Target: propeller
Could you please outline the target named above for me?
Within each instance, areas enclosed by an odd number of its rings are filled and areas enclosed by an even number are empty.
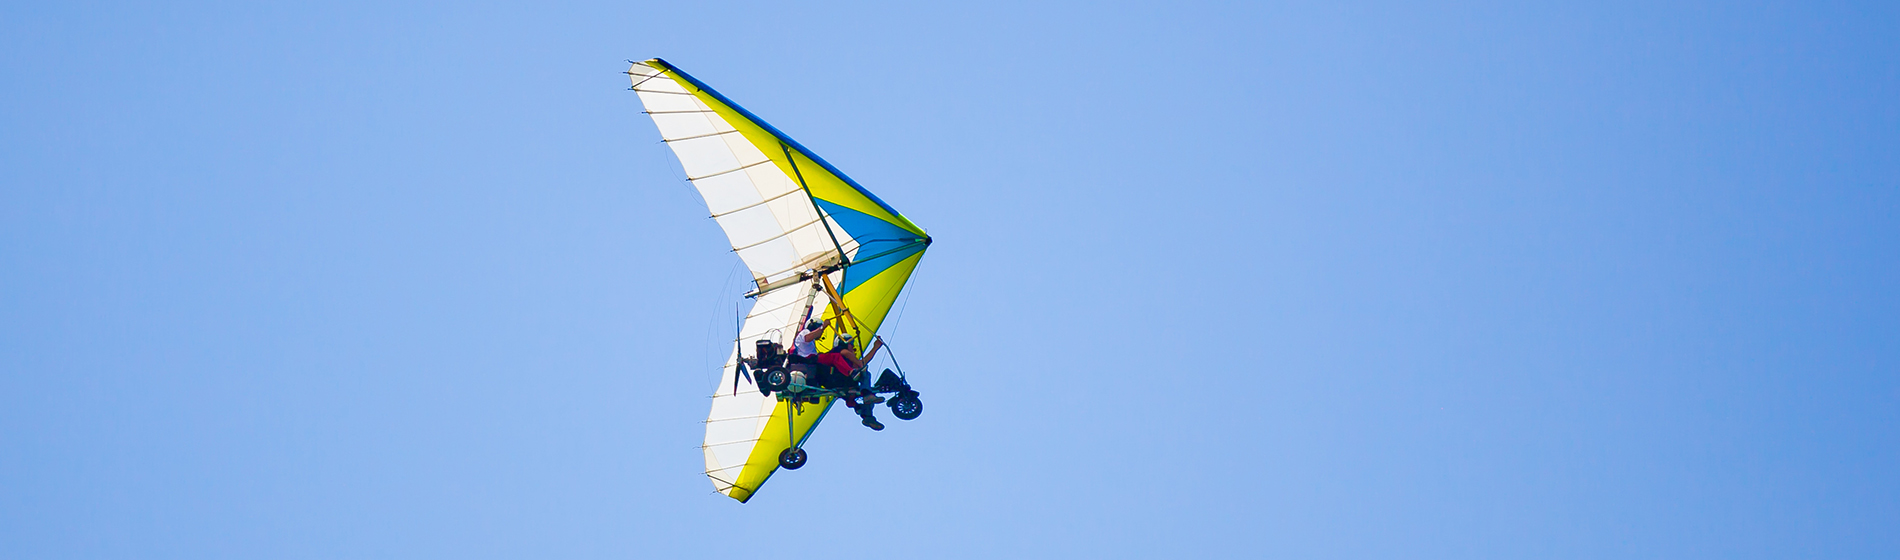
[[[754,382],[742,355],[743,345],[743,324],[744,320],[743,303],[735,305],[736,324],[735,329],[735,356],[736,370],[734,378],[733,396],[737,394],[739,386],[739,377],[744,376],[747,382]]]

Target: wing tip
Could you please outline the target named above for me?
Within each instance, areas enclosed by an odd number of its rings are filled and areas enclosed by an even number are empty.
[[[727,494],[730,498],[734,499],[743,504],[749,502],[750,498],[756,494],[756,490],[749,490],[739,486],[735,486],[730,488]]]

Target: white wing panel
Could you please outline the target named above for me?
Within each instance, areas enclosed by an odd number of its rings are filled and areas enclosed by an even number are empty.
[[[703,136],[725,131],[725,123],[715,114],[708,112],[701,112],[697,111],[676,113],[670,112],[651,112],[650,116],[666,138],[687,138]]]
[[[727,146],[719,136],[681,136],[681,140],[668,141],[670,146],[681,163],[688,177],[695,177],[713,174],[740,167],[743,163]]]
[[[713,175],[692,181],[705,200],[713,216],[720,216],[756,205],[764,201],[773,200],[774,196],[785,195],[799,191],[795,189],[786,192],[770,193],[762,193],[761,189],[767,186],[758,184],[743,172],[733,171]]]
[[[821,262],[836,249],[812,202],[794,178],[783,172],[756,146],[679,83],[656,69],[637,62],[630,70],[635,89],[663,137],[727,236],[732,247],[752,271],[754,280],[762,285],[797,274],[801,264]]]
[[[746,247],[761,243],[784,235],[788,229],[787,225],[796,227],[804,224],[783,224],[770,208],[762,205],[730,213],[715,219],[727,233],[733,247]]]
[[[706,423],[706,434],[703,446],[707,474],[717,490],[724,492],[730,489],[759,440],[776,405],[776,400],[759,394],[756,382],[737,375],[736,359],[741,351],[746,357],[753,354],[755,341],[765,337],[790,347],[791,338],[796,335],[797,323],[803,316],[806,299],[811,292],[811,284],[802,283],[761,295],[741,327],[735,354],[727,360]]]

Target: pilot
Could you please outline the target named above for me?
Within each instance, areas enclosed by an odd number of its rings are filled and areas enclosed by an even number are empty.
[[[868,388],[868,376],[863,374],[863,362],[857,355],[854,336],[848,333],[841,333],[830,351],[817,355],[816,361],[831,367],[858,386],[861,403],[847,397],[845,403],[860,415],[862,424],[874,430],[881,430],[885,427],[874,417],[875,404],[885,401]],[[869,355],[874,356],[876,349]]]

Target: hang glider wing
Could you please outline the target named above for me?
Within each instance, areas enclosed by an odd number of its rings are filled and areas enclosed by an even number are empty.
[[[752,273],[756,305],[741,326],[738,348],[743,349],[753,340],[769,337],[789,347],[814,286],[812,273],[826,275],[843,301],[827,301],[825,317],[851,316],[850,328],[866,340],[874,336],[931,241],[922,229],[799,143],[691,76],[658,58],[632,64],[628,73],[643,104],[733,248]],[[777,452],[805,439],[830,407],[830,399],[788,417],[785,403],[763,396],[737,367],[740,349],[725,364],[720,391],[714,396],[704,447],[708,475],[719,492],[745,502],[778,467]]]

